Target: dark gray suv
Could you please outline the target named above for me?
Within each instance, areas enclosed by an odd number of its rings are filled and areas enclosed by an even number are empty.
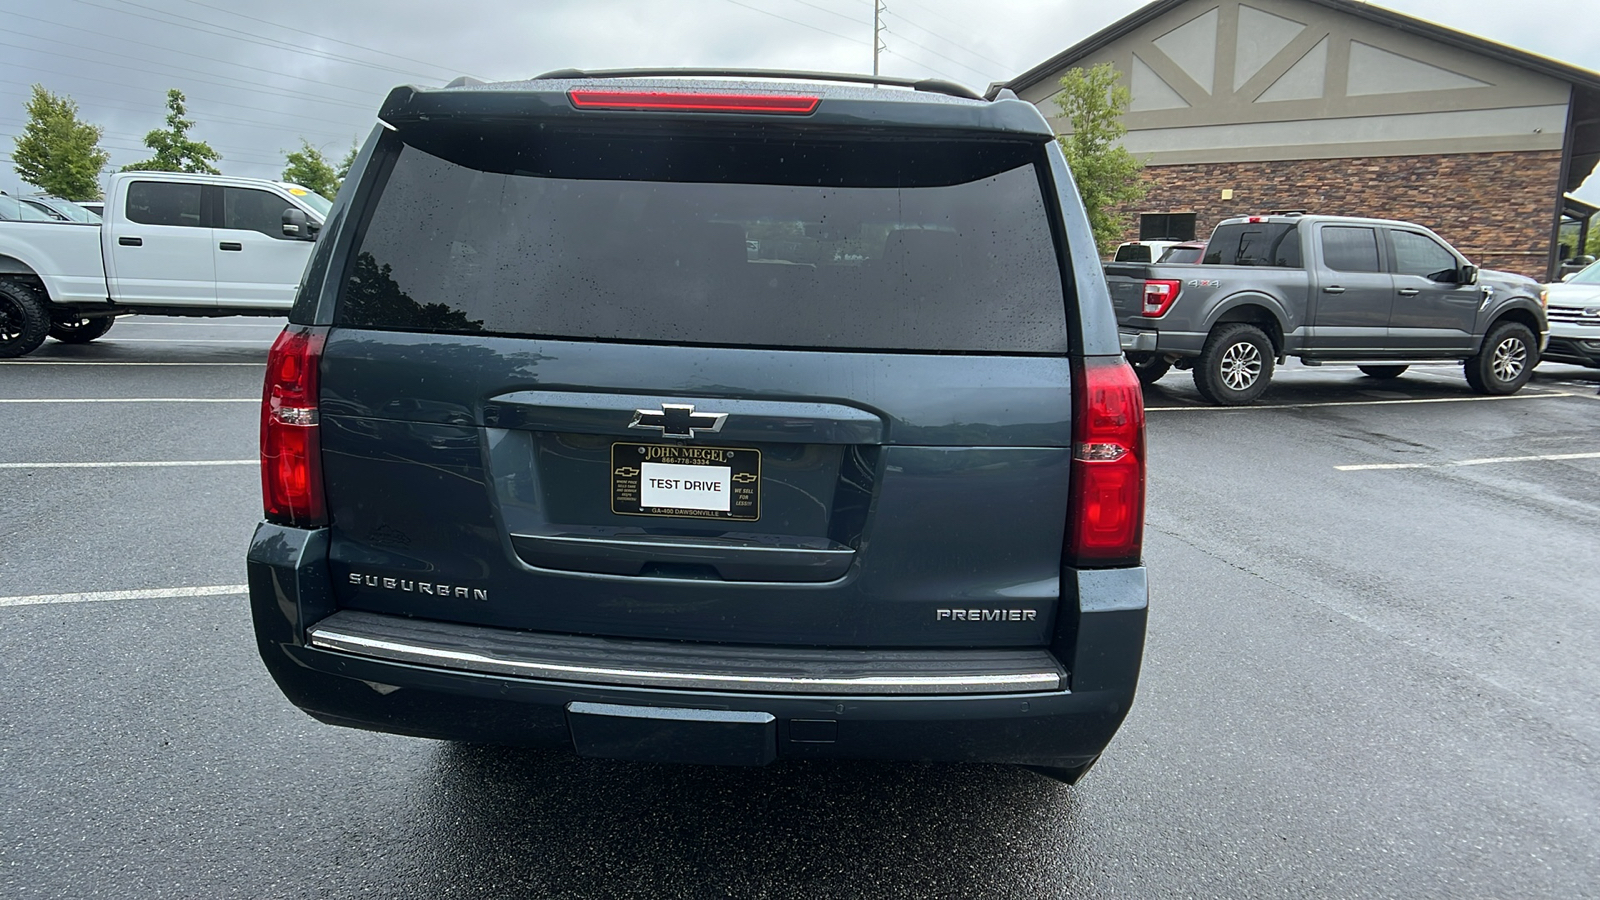
[[[800,74],[729,80],[726,72],[562,73],[520,82],[392,91],[322,232],[292,315],[269,357],[261,433],[266,516],[249,549],[249,586],[261,656],[288,698],[323,722],[433,738],[567,747],[585,756],[754,766],[785,758],[876,758],[1019,763],[1072,782],[1100,756],[1133,700],[1145,632],[1143,407],[1138,382],[1124,360],[1086,216],[1049,126],[1033,106],[1009,96],[985,100],[947,83]]]

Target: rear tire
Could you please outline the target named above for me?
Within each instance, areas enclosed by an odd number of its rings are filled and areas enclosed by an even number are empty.
[[[1172,363],[1164,357],[1153,353],[1138,352],[1126,354],[1128,360],[1142,385],[1152,385],[1165,375],[1172,368]]]
[[[1362,365],[1357,368],[1368,377],[1381,380],[1391,380],[1398,377],[1408,369],[1408,365]]]
[[[53,319],[48,331],[49,336],[64,343],[75,344],[85,344],[100,338],[110,330],[115,320],[111,316],[88,318],[69,314]]]
[[[1270,340],[1259,327],[1246,323],[1219,324],[1209,336],[1194,366],[1193,375],[1196,387],[1204,398],[1212,404],[1230,406],[1247,404],[1257,399],[1268,387],[1274,368],[1274,349]]]
[[[1537,345],[1532,331],[1520,323],[1507,321],[1496,324],[1486,335],[1479,354],[1467,360],[1464,366],[1464,374],[1469,385],[1474,392],[1487,395],[1509,395],[1517,392],[1531,379],[1533,367],[1539,363]]]
[[[0,280],[0,358],[16,358],[30,353],[42,344],[51,326],[47,299],[39,291],[24,282],[13,280]]]

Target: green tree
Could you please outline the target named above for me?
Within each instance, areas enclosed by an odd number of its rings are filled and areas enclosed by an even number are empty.
[[[1125,216],[1119,211],[1143,198],[1146,188],[1140,176],[1143,164],[1119,143],[1127,131],[1121,119],[1130,101],[1130,91],[1118,83],[1120,76],[1114,66],[1106,62],[1088,69],[1072,68],[1060,80],[1062,90],[1056,99],[1062,114],[1070,122],[1071,132],[1057,137],[1082,197],[1100,253],[1108,256],[1125,233]]]
[[[286,165],[282,174],[282,180],[301,185],[330,200],[334,198],[342,179],[319,150],[302,137],[300,150],[286,153]]]
[[[359,146],[354,140],[345,157],[341,161],[336,172],[336,178],[339,186],[342,187],[342,182],[347,178],[350,171],[353,166],[359,151]]]
[[[172,88],[167,95],[166,129],[151,130],[144,138],[144,144],[154,152],[153,158],[124,166],[122,171],[155,171],[221,174],[213,164],[221,159],[221,155],[205,142],[190,139],[188,133],[195,123],[186,118],[185,97],[181,91]]]
[[[50,194],[74,201],[98,199],[103,195],[99,185],[99,173],[109,160],[109,154],[98,146],[104,129],[81,121],[77,117],[78,107],[70,97],[54,95],[38,84],[33,84],[31,100],[26,105],[29,119],[21,135],[16,138],[13,156],[15,170],[22,179]]]

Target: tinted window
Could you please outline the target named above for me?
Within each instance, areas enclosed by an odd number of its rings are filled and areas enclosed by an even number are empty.
[[[1200,262],[1204,249],[1200,247],[1188,247],[1178,246],[1167,249],[1158,262],[1165,263],[1192,264]]]
[[[1393,270],[1396,274],[1413,275],[1441,282],[1455,282],[1459,263],[1453,254],[1431,238],[1418,233],[1399,231],[1390,231]]]
[[[1350,272],[1380,272],[1378,249],[1375,229],[1367,227],[1330,226],[1321,230],[1322,249],[1325,265],[1332,270]]]
[[[1116,252],[1114,262],[1132,262],[1147,263],[1151,261],[1150,246],[1142,244],[1126,244],[1119,247]]]
[[[362,238],[335,320],[353,326],[697,344],[1062,353],[1067,347],[1061,277],[1034,164],[1035,147],[964,153],[961,145],[788,144],[716,142],[698,146],[637,147],[619,139],[582,153],[565,142],[529,155],[545,172],[522,172],[502,156],[458,164],[409,146],[402,149]],[[941,184],[976,166],[978,178]],[[851,184],[880,178],[894,187]],[[663,180],[680,172],[696,180]]]
[[[228,229],[251,230],[276,238],[286,239],[282,231],[283,213],[294,206],[286,200],[270,192],[251,189],[224,187],[223,192],[223,227]]]
[[[1208,243],[1202,260],[1205,264],[1297,268],[1302,267],[1298,225],[1279,222],[1225,224],[1218,227]]]
[[[126,203],[126,213],[129,220],[139,224],[197,227],[201,225],[201,204],[202,186],[198,184],[136,181],[129,185]]]

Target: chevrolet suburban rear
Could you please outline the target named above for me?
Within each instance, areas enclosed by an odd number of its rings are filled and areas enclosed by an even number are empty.
[[[324,722],[434,738],[566,747],[581,756],[754,766],[780,759],[861,758],[1015,763],[1073,782],[1100,756],[1134,699],[1148,596],[1141,557],[1144,489],[1143,409],[1137,380],[1122,358],[1087,219],[1047,122],[1021,100],[984,101],[944,83],[849,84],[846,75],[712,82],[687,75],[564,72],[520,83],[394,90],[333,211],[267,370],[261,430],[265,517],[249,550],[250,591],[261,655],[288,699]]]

